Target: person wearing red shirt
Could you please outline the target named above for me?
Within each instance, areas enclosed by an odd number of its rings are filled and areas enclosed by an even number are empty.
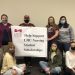
[[[0,24],[0,66],[2,61],[3,55],[6,51],[7,51],[8,47],[7,45],[9,44],[7,43],[12,41],[11,32],[11,25],[12,24],[8,23],[8,16],[6,14],[2,14],[1,16],[1,20],[2,22]]]
[[[57,43],[57,40],[59,32],[58,26],[55,24],[55,20],[53,16],[50,16],[48,19],[48,25],[46,25],[47,29],[48,41],[48,52],[49,54],[50,48],[52,43],[55,42]],[[50,55],[48,55],[48,56],[49,56]]]

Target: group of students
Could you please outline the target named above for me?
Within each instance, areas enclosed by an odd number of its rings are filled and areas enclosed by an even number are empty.
[[[69,25],[65,16],[61,16],[59,22],[58,26],[55,22],[55,20],[53,16],[50,16],[48,19],[48,24],[46,25],[48,37],[48,60],[46,61],[42,61],[42,59],[39,63],[39,64],[43,70],[44,70],[46,74],[50,75],[51,74],[56,75],[60,74],[62,70],[62,66],[63,52],[66,53],[65,60],[66,58],[66,66],[67,70],[71,70],[67,73],[72,74],[70,73],[75,74],[75,58],[74,58],[75,56],[74,51],[75,49],[74,34],[72,27]],[[24,71],[26,70],[26,64],[24,64],[16,65],[15,52],[15,47],[12,42],[11,26],[13,24],[8,23],[8,16],[6,14],[2,14],[1,17],[2,22],[0,24],[0,66],[2,66],[1,70],[1,74],[4,75],[24,75]],[[31,23],[30,22],[30,17],[27,15],[25,15],[24,18],[24,23],[22,23],[18,26],[24,26],[35,27],[35,25]],[[26,57],[24,60],[27,59]],[[70,57],[72,56],[73,58]]]

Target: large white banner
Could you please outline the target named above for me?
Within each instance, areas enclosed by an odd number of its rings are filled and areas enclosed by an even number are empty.
[[[17,55],[15,56],[21,56],[36,57],[47,57],[47,28],[43,27],[25,27],[17,26],[13,26],[11,27],[12,35],[13,43],[14,43],[16,50],[15,54]]]

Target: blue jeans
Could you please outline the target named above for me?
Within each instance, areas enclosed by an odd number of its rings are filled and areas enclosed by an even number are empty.
[[[44,61],[40,61],[39,63],[41,67],[43,70],[47,68],[49,68],[48,63]],[[54,73],[59,74],[61,71],[61,67],[57,66],[59,67],[52,68],[51,73]]]
[[[59,74],[61,71],[61,67],[56,67],[54,68],[53,68],[51,72],[55,74]]]
[[[59,42],[57,42],[59,50],[62,52],[64,51],[64,52],[68,51],[70,47],[70,43],[64,42],[65,43],[61,42],[57,41]]]

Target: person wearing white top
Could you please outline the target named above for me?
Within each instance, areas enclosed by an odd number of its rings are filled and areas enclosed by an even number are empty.
[[[69,69],[68,73],[72,75],[75,75],[75,42],[71,42],[71,50],[67,51],[66,54],[66,65],[67,69]]]

